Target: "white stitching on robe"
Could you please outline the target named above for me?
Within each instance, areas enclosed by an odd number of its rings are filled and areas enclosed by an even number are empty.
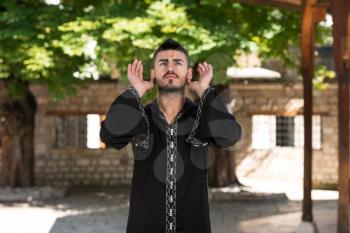
[[[204,101],[206,97],[209,92],[215,90],[215,88],[210,86],[203,92],[201,99],[200,97],[200,102],[197,110],[195,122],[190,134],[189,135],[186,139],[187,144],[188,143],[192,143],[192,144],[197,147],[200,146],[204,146],[208,144],[207,142],[200,140],[194,137],[195,134],[198,127],[201,114],[203,106]]]
[[[136,98],[138,103],[139,109],[140,110],[142,115],[146,122],[147,126],[147,134],[145,140],[144,140],[140,142],[134,143],[138,146],[145,147],[143,148],[148,149],[149,147],[149,130],[150,126],[148,117],[147,116],[145,111],[141,102],[141,98],[139,94],[136,89],[132,86],[127,89],[129,90],[133,93]]]

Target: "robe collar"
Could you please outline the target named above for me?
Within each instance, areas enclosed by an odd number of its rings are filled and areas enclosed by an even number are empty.
[[[181,113],[183,115],[188,111],[196,107],[196,103],[195,103],[187,97],[185,97],[185,101],[182,107],[182,108],[178,114]],[[162,114],[162,113],[159,108],[156,97],[150,104],[151,111],[152,111],[158,114]]]

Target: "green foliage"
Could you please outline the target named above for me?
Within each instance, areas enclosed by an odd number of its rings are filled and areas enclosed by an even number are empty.
[[[332,45],[333,43],[332,24],[333,23],[327,21],[331,21],[331,16],[327,14],[326,16],[326,20],[319,23],[316,28],[316,44],[317,46],[328,45]]]
[[[314,78],[313,81],[313,85],[316,89],[321,90],[323,90],[329,87],[329,83],[325,82],[328,81],[335,78],[336,77],[336,73],[334,71],[330,70],[325,66],[324,65],[320,65],[315,68]]]
[[[121,80],[125,82],[127,65],[135,58],[143,59],[145,66],[145,76],[148,77],[152,54],[155,49],[165,38],[172,37],[179,41],[189,50],[193,65],[199,61],[207,60],[214,65],[214,84],[224,84],[228,81],[226,77],[226,67],[235,63],[235,56],[252,51],[257,51],[264,58],[279,58],[289,65],[296,64],[289,54],[289,47],[298,46],[300,29],[300,16],[298,12],[281,10],[275,8],[256,6],[249,6],[223,1],[201,1],[199,5],[196,1],[153,1],[83,0],[62,0],[59,5],[49,5],[43,0],[2,0],[0,4],[0,78],[11,79],[14,83],[11,93],[18,95],[21,83],[27,81],[46,84],[53,97],[59,99],[75,94],[75,85],[82,84],[86,80],[96,79],[100,76],[111,76],[112,70],[119,69],[121,76]]]

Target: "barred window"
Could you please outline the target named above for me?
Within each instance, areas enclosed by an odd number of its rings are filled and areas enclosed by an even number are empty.
[[[289,117],[270,115],[253,115],[252,120],[252,148],[258,150],[266,149],[270,149],[276,147],[286,147],[303,148],[304,144],[304,125],[303,116],[299,115],[293,117]],[[321,149],[322,142],[321,133],[321,115],[314,115],[312,121],[312,143],[313,149]]]
[[[100,127],[100,122],[104,119],[105,115],[91,114],[86,115],[70,116],[59,116],[55,117],[55,140],[54,145],[56,148],[60,148],[70,146],[82,148],[104,148],[107,146],[100,141],[99,135]]]
[[[287,147],[294,147],[294,117],[289,117],[277,116],[276,119],[276,146]]]

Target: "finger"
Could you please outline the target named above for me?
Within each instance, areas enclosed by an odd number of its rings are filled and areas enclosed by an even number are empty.
[[[206,71],[209,71],[209,64],[206,62],[204,62],[204,64]]]
[[[203,72],[198,66],[197,70],[200,76],[204,73]]]
[[[137,60],[137,62],[135,66],[135,72],[138,77],[139,75],[140,68],[141,62],[141,60]]]
[[[201,63],[199,63],[198,65],[198,69],[199,68],[203,69],[204,67],[205,66]]]
[[[199,65],[198,63],[198,67],[201,71],[203,74],[205,71],[205,70],[204,66],[200,63]]]
[[[140,73],[140,68],[142,64],[142,62],[143,61],[139,60],[138,61],[135,68],[135,71],[136,73],[138,77]]]
[[[143,66],[142,61],[140,65],[139,74],[138,73],[139,77],[141,77],[142,80],[143,78]]]
[[[135,72],[133,71],[134,69],[135,60],[131,63],[130,72],[132,73]]]
[[[128,74],[131,74],[131,64],[128,64]]]
[[[132,73],[134,73],[135,75],[136,71],[136,66],[138,62],[138,61],[139,60],[135,59],[132,65]]]

